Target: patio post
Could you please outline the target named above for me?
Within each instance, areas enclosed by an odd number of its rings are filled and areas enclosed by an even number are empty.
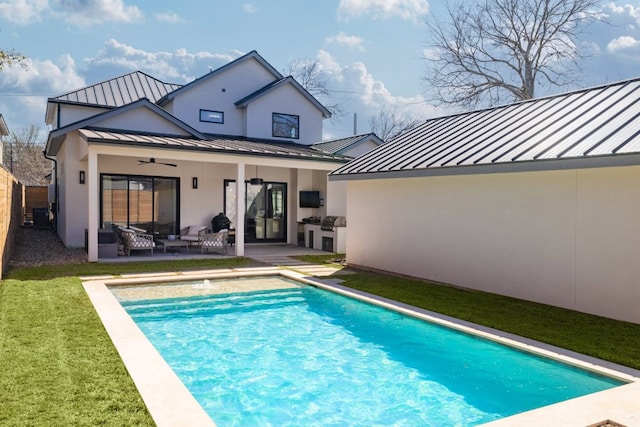
[[[88,197],[87,215],[88,221],[88,249],[87,260],[90,262],[98,262],[98,233],[99,211],[98,161],[96,152],[89,146],[88,151],[88,164],[86,178]]]
[[[246,210],[245,203],[245,163],[237,163],[236,196],[236,213],[235,236],[235,256],[244,256],[244,239],[245,217]]]

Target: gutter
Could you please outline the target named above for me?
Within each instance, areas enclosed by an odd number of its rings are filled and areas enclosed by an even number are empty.
[[[58,167],[57,160],[51,157],[47,157],[46,150],[43,150],[43,154],[45,158],[53,162],[54,164],[54,173],[55,177],[54,188],[54,194],[55,194],[54,198],[55,208],[53,222],[53,227],[57,232],[57,221],[58,213],[60,208],[59,204],[58,183]]]

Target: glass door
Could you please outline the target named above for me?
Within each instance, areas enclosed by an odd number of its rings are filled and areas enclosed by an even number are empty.
[[[245,203],[246,209],[244,217],[245,225],[245,242],[277,241],[279,242],[286,241],[286,194],[287,188],[286,183],[265,182],[260,185],[251,185],[248,180],[245,184]],[[236,191],[236,182],[231,180],[225,180],[225,214],[234,225],[238,219],[235,211]]]
[[[111,228],[115,226],[126,226],[147,233],[163,237],[169,234],[178,234],[177,228],[179,221],[179,180],[175,178],[169,178],[142,176],[110,175],[103,174],[101,182],[101,228]]]

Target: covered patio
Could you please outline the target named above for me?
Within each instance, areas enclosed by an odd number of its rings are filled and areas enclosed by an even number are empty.
[[[75,220],[58,225],[61,236],[66,243],[77,241],[84,228],[69,227],[70,224],[87,224],[87,259],[91,262],[99,261],[98,230],[123,225],[122,214],[118,219],[114,205],[116,185],[126,185],[119,191],[125,191],[124,202],[126,225],[134,225],[157,237],[167,234],[179,234],[179,229],[193,225],[208,226],[214,216],[223,211],[230,219],[235,235],[235,244],[229,248],[229,255],[245,256],[247,239],[251,242],[297,244],[297,223],[307,216],[325,216],[330,206],[333,212],[344,208],[344,201],[327,193],[327,173],[346,162],[348,158],[290,144],[273,145],[240,138],[220,138],[206,141],[184,138],[141,135],[80,129],[75,140],[81,154],[79,164],[83,171],[76,191],[59,195],[67,201],[62,206],[67,217],[76,216]],[[298,196],[301,190],[318,190],[322,196],[322,205],[316,208],[300,207]],[[133,211],[132,202],[141,203],[142,190],[151,187],[145,221],[131,219],[140,212]],[[170,189],[162,193],[156,189],[168,182]],[[156,246],[153,256],[164,256],[161,247]],[[70,206],[82,206],[86,201],[87,211],[79,209],[70,210]],[[141,253],[127,258],[147,258],[149,254]],[[109,263],[119,258],[108,258]],[[138,186],[133,194],[132,185]],[[268,247],[274,251],[277,245]],[[173,247],[166,252],[176,251]],[[253,178],[259,178],[256,185]]]

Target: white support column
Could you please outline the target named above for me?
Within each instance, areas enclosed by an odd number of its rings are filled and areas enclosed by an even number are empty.
[[[98,162],[98,155],[89,146],[88,153],[88,169],[86,173],[86,189],[88,193],[88,207],[88,262],[98,262],[98,239],[99,217],[99,185]]]
[[[244,256],[244,250],[245,216],[246,212],[245,199],[245,163],[238,163],[237,167],[236,188],[236,209],[235,240],[235,244],[236,256]]]

